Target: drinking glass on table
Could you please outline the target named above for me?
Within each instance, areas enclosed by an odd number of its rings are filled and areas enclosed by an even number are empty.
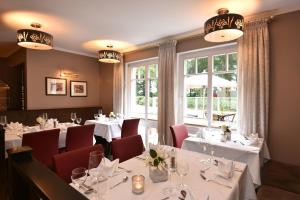
[[[80,187],[81,187],[86,180],[87,174],[87,169],[83,167],[78,167],[80,168],[76,168],[72,170],[72,173],[71,178],[72,182],[75,186],[79,188]]]
[[[0,116],[0,125],[2,125],[2,127],[5,127],[7,123],[7,118],[4,114],[4,116]]]
[[[82,118],[78,117],[76,118],[76,122],[79,126],[82,120]]]
[[[97,168],[99,165],[103,157],[103,152],[99,151],[94,151],[90,152],[89,158],[88,171],[89,173],[93,178],[96,182],[99,182],[100,171]]]
[[[183,160],[178,160],[177,165],[177,173],[180,177],[180,182],[179,187],[180,189],[184,189],[188,186],[183,183],[183,178],[185,175],[186,177],[189,171],[189,166],[187,162]]]
[[[42,113],[42,118],[43,118],[46,123],[48,119],[48,117],[47,113]]]
[[[74,124],[74,122],[76,119],[76,113],[73,113],[72,111],[71,115],[71,119],[73,124]]]

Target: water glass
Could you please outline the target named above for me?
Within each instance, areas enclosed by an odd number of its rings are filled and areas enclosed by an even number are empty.
[[[42,113],[42,117],[46,123],[47,119],[48,121],[48,117],[47,113]]]
[[[77,116],[76,121],[76,122],[79,126],[82,120],[82,118],[78,118]]]
[[[183,160],[179,160],[177,163],[177,173],[180,177],[180,181],[181,180],[179,185],[180,189],[183,189],[187,187],[188,186],[183,183],[183,178],[185,175],[186,177],[189,171],[189,166],[187,162]]]
[[[72,170],[72,172],[71,179],[73,184],[77,187],[78,187],[78,188],[82,186],[82,184],[86,181],[87,175],[87,169],[83,167],[78,167],[80,168],[76,168]]]
[[[0,116],[0,125],[2,125],[2,127],[5,127],[7,123],[7,117],[5,116]]]
[[[103,152],[99,151],[92,151],[91,153],[90,151],[89,159],[88,170],[91,176],[93,176],[93,177],[96,181],[97,183],[99,180],[100,171],[97,169],[96,169],[99,165],[103,157]]]
[[[73,125],[76,118],[76,113],[73,113],[72,111],[71,116],[71,118]]]

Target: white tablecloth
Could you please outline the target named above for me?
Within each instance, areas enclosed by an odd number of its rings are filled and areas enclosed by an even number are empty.
[[[214,166],[205,172],[205,177],[214,177],[215,180],[221,181],[226,184],[232,186],[231,189],[213,182],[207,182],[200,178],[200,169],[203,169],[204,165],[199,161],[202,159],[207,159],[207,155],[180,149],[177,152],[178,159],[184,159],[189,165],[189,173],[184,179],[184,183],[188,185],[188,189],[187,191],[191,193],[193,198],[189,200],[206,200],[209,194],[209,199],[214,200],[245,200],[256,199],[256,196],[253,183],[247,167],[244,163],[235,162],[235,166],[241,171],[235,171],[233,176],[229,181],[213,175],[216,169]],[[159,200],[165,198],[167,194],[164,194],[163,189],[170,186],[170,182],[153,183],[149,177],[149,172],[148,167],[145,166],[144,161],[136,158],[133,158],[119,164],[125,168],[133,171],[129,173],[124,172],[96,185],[91,185],[96,191],[106,190],[104,198],[108,200],[130,200],[134,199],[149,200]],[[132,186],[131,176],[140,174],[145,176],[145,189],[144,194],[136,195],[131,192]],[[113,185],[120,181],[126,175],[129,177],[127,182],[121,184],[113,189],[108,189]],[[96,199],[97,194],[91,193],[85,196],[90,199]],[[72,184],[70,184],[78,190],[83,193],[83,190],[78,188]],[[176,179],[175,184],[180,183],[175,172]]]
[[[121,122],[117,121],[118,120],[113,121],[109,121],[93,120],[87,120],[85,123],[85,125],[91,124],[95,124],[94,135],[100,136],[105,139],[108,141],[106,142],[111,142],[113,137],[114,138],[117,137],[121,137],[121,126],[122,126]]]
[[[40,126],[32,126],[25,129],[24,132],[16,131],[6,131],[5,134],[5,150],[22,145],[22,135],[28,133],[41,131],[42,130],[38,127]],[[77,125],[69,123],[61,123],[56,127],[59,128],[60,128],[59,141],[59,148],[61,148],[65,147],[65,143],[66,137],[67,128],[71,126],[77,126]],[[47,128],[50,129],[52,128]]]
[[[262,147],[263,141],[261,140],[257,146],[248,146],[245,141],[239,139],[238,141],[239,136],[235,134],[232,134],[232,141],[220,142],[220,139],[215,140],[198,138],[199,137],[190,137],[186,138],[183,142],[182,149],[203,153],[210,154],[211,150],[211,146],[213,146],[214,152],[214,156],[220,157],[245,163],[247,164],[254,183],[257,185],[261,185],[260,170],[261,165],[262,167],[263,161],[261,154],[262,152]],[[203,147],[205,143],[207,147],[206,153]],[[242,144],[239,142],[241,140]]]

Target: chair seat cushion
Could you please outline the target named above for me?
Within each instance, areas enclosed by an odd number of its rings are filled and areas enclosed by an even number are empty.
[[[293,193],[288,191],[277,188],[270,186],[264,185],[260,187],[257,194],[257,199],[260,200],[296,200],[300,200],[300,194]]]

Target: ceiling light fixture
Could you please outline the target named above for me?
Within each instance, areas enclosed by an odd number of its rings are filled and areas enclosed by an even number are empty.
[[[51,34],[37,30],[37,29],[41,28],[41,24],[37,23],[31,23],[31,27],[36,28],[34,29],[21,29],[17,31],[17,39],[18,45],[23,47],[32,49],[41,50],[49,50],[53,48],[53,37]]]
[[[109,63],[119,63],[121,58],[120,52],[112,50],[109,50],[113,48],[113,45],[107,45],[107,48],[110,48],[106,50],[100,50],[98,53],[98,57],[99,55],[98,59],[100,62]]]
[[[242,15],[229,13],[229,10],[225,8],[222,8],[217,11],[218,15],[211,18],[206,21],[204,25],[205,34],[204,38],[206,41],[213,42],[224,42],[233,40],[238,38],[242,36],[243,35],[244,25],[244,18]]]

